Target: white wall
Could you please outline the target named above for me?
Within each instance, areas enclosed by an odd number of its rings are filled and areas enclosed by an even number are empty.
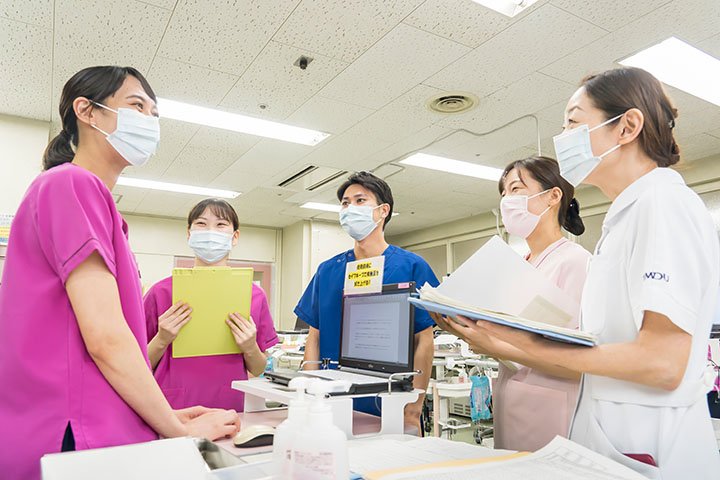
[[[49,128],[50,123],[10,116],[0,115],[0,145],[2,145],[3,151],[0,157],[0,212],[14,214],[27,188],[32,181],[41,171],[42,155],[48,142]]]
[[[152,217],[129,214],[123,214],[129,226],[129,235],[131,247],[136,256],[142,276],[143,286],[148,287],[163,278],[171,274],[175,256],[195,256],[187,244],[187,224],[185,220]],[[256,262],[276,263],[279,257],[278,253],[281,236],[279,229],[245,226],[241,226],[238,244],[231,253],[231,259]],[[276,269],[275,290],[279,284],[277,280],[278,269]]]
[[[318,221],[301,221],[282,229],[282,268],[280,314],[280,324],[282,329],[293,329],[296,319],[293,310],[320,263],[352,247],[355,243],[342,229],[338,223]]]
[[[27,188],[41,170],[42,155],[47,144],[49,132],[49,123],[4,115],[0,115],[0,144],[4,150],[0,158],[0,214],[14,214]],[[5,250],[5,246],[0,246],[0,278],[3,270]]]

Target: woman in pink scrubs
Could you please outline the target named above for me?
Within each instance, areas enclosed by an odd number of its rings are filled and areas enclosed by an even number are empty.
[[[566,239],[562,233],[562,228],[575,235],[581,235],[584,230],[573,188],[560,174],[557,161],[546,157],[530,157],[507,165],[499,183],[503,224],[510,234],[525,239],[531,251],[525,259],[578,302],[578,311],[568,327],[577,328],[580,299],[591,254],[581,246]],[[500,364],[498,378],[493,387],[494,444],[496,448],[526,451],[534,451],[545,445],[557,435],[567,436],[577,400],[580,375],[575,374],[567,375],[564,371],[542,368],[521,351],[505,343],[490,340],[476,331],[435,316],[438,324],[464,338],[475,351],[508,361]]]
[[[172,305],[172,277],[168,277],[155,284],[147,293],[144,299],[147,326],[148,354],[158,383],[173,409],[199,404],[219,408],[228,408],[244,411],[244,394],[231,388],[231,381],[248,379],[248,372],[257,377],[264,371],[267,358],[264,352],[278,342],[265,293],[259,286],[252,284],[251,316],[248,320],[236,313],[230,315],[226,320],[242,353],[238,354],[183,358],[172,358],[172,343],[184,325],[191,320],[192,307],[182,302]],[[188,214],[188,243],[196,254],[195,267],[227,266],[231,248],[237,244],[239,236],[239,223],[237,215],[232,206],[224,200],[211,198],[201,201]]]
[[[45,171],[31,183],[14,219],[0,291],[0,421],[0,437],[5,440],[0,452],[0,475],[4,480],[39,479],[41,455],[68,450],[97,448],[188,435],[217,438],[236,433],[239,424],[236,412],[197,407],[173,412],[149,369],[141,287],[137,265],[128,243],[127,226],[115,206],[111,191],[123,169],[131,164],[140,166],[154,153],[160,134],[154,93],[142,75],[134,68],[106,66],[86,68],[73,76],[64,87],[59,106],[62,130],[48,145],[43,161]]]

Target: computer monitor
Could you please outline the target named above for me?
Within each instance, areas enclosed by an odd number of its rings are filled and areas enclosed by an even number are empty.
[[[384,285],[381,293],[350,295],[343,296],[340,355],[339,364],[344,367],[390,373],[413,371],[414,347],[414,308],[408,301],[409,295],[415,291],[415,282],[405,283]]]

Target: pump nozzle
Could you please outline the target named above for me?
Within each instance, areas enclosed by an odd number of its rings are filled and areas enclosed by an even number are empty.
[[[315,379],[307,377],[299,376],[301,377],[292,378],[288,384],[289,388],[296,390],[297,394],[296,398],[299,400],[303,400],[305,396],[305,392],[309,389],[308,388]]]
[[[342,380],[328,380],[314,379],[307,388],[307,393],[319,397],[323,397],[331,393],[344,393],[349,391],[352,385],[350,382]]]

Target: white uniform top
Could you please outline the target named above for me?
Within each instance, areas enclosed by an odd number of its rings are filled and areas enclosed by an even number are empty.
[[[634,383],[592,375],[584,375],[580,400],[571,431],[571,438],[652,478],[673,479],[720,479],[720,460],[705,398],[708,388],[705,378],[707,347],[720,279],[720,250],[713,222],[703,202],[685,183],[679,173],[666,168],[656,168],[627,187],[613,202],[605,218],[601,236],[590,264],[581,307],[581,328],[598,334],[601,344],[632,342],[637,337],[646,310],[664,314],[677,326],[692,336],[692,345],[686,371],[680,386],[671,392]],[[660,468],[651,467],[626,457],[626,453],[652,455]]]

